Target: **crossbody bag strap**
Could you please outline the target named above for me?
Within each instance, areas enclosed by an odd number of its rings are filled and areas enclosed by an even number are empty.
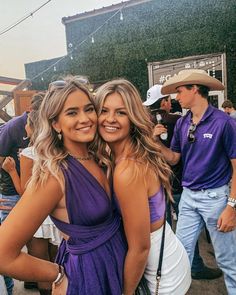
[[[156,290],[155,295],[158,295],[160,281],[161,277],[161,273],[163,258],[165,237],[166,219],[166,211],[165,209],[164,217],[163,229],[162,234],[161,245],[160,250],[159,261],[156,276]],[[165,207],[166,209],[167,203],[167,201],[166,192],[164,189],[165,199]]]

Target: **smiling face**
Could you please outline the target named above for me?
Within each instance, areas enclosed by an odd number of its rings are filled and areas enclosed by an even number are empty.
[[[98,124],[99,132],[104,141],[108,143],[119,143],[124,141],[130,138],[130,131],[131,125],[124,103],[120,94],[116,93],[113,93],[107,96],[102,107],[102,110],[98,120]]]
[[[91,142],[94,138],[96,132],[97,124],[97,115],[94,106],[89,99],[87,95],[82,91],[78,89],[68,95],[62,110],[57,119],[53,124],[53,128],[58,132],[61,132],[63,139],[64,147],[68,148],[74,143],[87,143]]]

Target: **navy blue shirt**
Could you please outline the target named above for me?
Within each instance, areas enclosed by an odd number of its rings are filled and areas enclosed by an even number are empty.
[[[14,118],[9,121],[0,127],[0,156],[5,157],[9,156],[13,157],[16,163],[16,168],[19,174],[20,171],[19,153],[23,148],[27,147],[29,143],[29,139],[26,139],[27,135],[25,130],[25,126],[27,121],[27,112],[22,115]],[[13,195],[18,194],[15,189],[14,185],[9,174],[1,168],[0,173],[0,193],[6,195]]]
[[[232,118],[223,112],[211,106],[208,106],[207,110],[198,124],[194,134],[196,140],[192,143],[189,142],[187,137],[192,115],[190,111],[183,117],[178,120],[176,124],[171,144],[171,148],[174,152],[181,153],[183,168],[182,185],[193,190],[216,188],[226,184],[229,182],[232,176],[232,168],[230,160],[232,159],[236,159],[236,123]]]

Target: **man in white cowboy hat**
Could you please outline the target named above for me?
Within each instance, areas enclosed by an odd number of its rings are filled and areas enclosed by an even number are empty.
[[[166,95],[172,93],[177,93],[177,99],[183,108],[189,109],[186,115],[179,119],[176,124],[170,150],[160,143],[161,149],[166,160],[171,164],[176,164],[182,157],[183,169],[183,174],[182,179],[183,191],[180,203],[179,213],[179,217],[176,234],[186,248],[191,262],[196,242],[205,222],[210,235],[215,252],[216,261],[224,274],[226,287],[229,295],[234,295],[236,291],[236,170],[236,125],[235,121],[223,112],[208,104],[208,94],[209,90],[223,90],[224,86],[220,81],[210,76],[203,70],[190,69],[184,70],[164,83],[161,94]],[[163,126],[157,126],[156,134],[161,133]],[[231,191],[229,192],[229,183],[232,178]]]
[[[158,123],[155,119],[156,114],[161,115],[162,119],[162,123],[166,128],[167,138],[164,140],[160,138],[161,142],[167,147],[170,147],[171,140],[173,136],[175,126],[177,121],[182,115],[170,113],[172,107],[170,94],[161,94],[162,85],[157,84],[148,89],[147,94],[146,100],[142,104],[150,108],[151,114],[152,119],[154,124]],[[222,271],[218,268],[211,268],[206,266],[203,261],[202,257],[200,256],[198,242],[195,248],[192,265],[191,272],[193,279],[206,279],[211,280],[219,278],[222,274]],[[173,206],[178,216],[178,209],[182,191],[181,178],[182,180],[182,164],[180,160],[176,165],[172,166],[173,177],[172,182],[172,192],[174,200]],[[168,204],[167,209],[167,220],[172,227],[171,208]],[[155,128],[154,130],[154,137],[155,135]]]

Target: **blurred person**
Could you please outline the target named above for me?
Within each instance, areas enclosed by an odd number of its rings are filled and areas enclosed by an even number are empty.
[[[1,241],[0,246],[0,272],[21,280],[30,280],[40,282],[53,282],[53,294],[86,295],[96,294],[101,295],[107,294],[120,295],[123,290],[123,271],[124,259],[127,247],[120,218],[113,210],[111,192],[106,176],[98,165],[90,147],[97,131],[97,118],[92,97],[85,82],[77,77],[51,83],[42,103],[39,116],[40,128],[34,144],[37,159],[34,163],[32,177],[23,195],[18,203],[12,210],[8,217],[0,228]],[[21,251],[22,248],[35,232],[49,214],[53,221],[63,234],[64,239],[60,245],[55,263],[33,257]]]
[[[175,76],[171,78],[163,84],[162,91],[163,96],[173,93],[177,93],[176,99],[178,100],[183,108],[189,109],[186,115],[181,118],[177,121],[170,149],[166,147],[159,141],[162,153],[167,161],[172,165],[177,163],[181,157],[183,165],[183,174],[182,179],[183,191],[179,207],[179,216],[176,233],[187,251],[190,261],[192,262],[195,245],[199,235],[205,223],[210,235],[214,250],[217,263],[223,272],[226,286],[229,295],[235,294],[236,286],[236,193],[236,124],[234,120],[208,103],[208,96],[209,90],[223,90],[224,86],[220,81],[210,76],[203,70],[190,69],[181,71]],[[231,192],[229,190],[229,183],[232,178]]]
[[[0,294],[3,295],[7,295],[7,292],[5,283],[4,279],[0,274]]]
[[[165,212],[165,202],[164,189],[171,195],[169,177],[171,172],[169,167],[163,159],[158,147],[152,137],[152,124],[147,111],[143,106],[138,90],[128,81],[123,79],[118,79],[106,83],[97,90],[95,101],[98,113],[99,133],[103,140],[99,145],[99,157],[113,173],[113,185],[118,207],[121,213],[128,243],[128,251],[125,259],[124,274],[124,295],[133,295],[143,272],[152,295],[156,293],[156,276],[159,260]],[[189,288],[191,282],[190,267],[188,258],[184,248],[174,234],[169,225],[165,222],[165,241],[163,258],[162,273],[160,281],[159,294],[181,295],[186,293]],[[108,144],[110,152],[106,149]]]
[[[164,95],[161,93],[162,85],[156,84],[150,88],[147,92],[147,96],[146,101],[142,104],[150,108],[151,116],[155,125],[153,134],[155,138],[160,133],[156,134],[156,129],[158,133],[161,127],[161,132],[166,132],[168,137],[164,140],[160,137],[159,139],[165,146],[169,148],[174,134],[174,129],[177,122],[182,116],[178,114],[174,114],[170,113],[172,108],[171,99],[170,95]],[[181,182],[182,178],[182,161],[180,160],[176,165],[172,165],[171,168],[173,173],[172,178],[172,191],[174,202],[170,203],[169,201],[167,208],[167,220],[172,227],[171,205],[173,206],[178,218],[179,210],[179,204],[181,196],[183,190]],[[194,253],[193,260],[191,268],[192,279],[207,279],[209,280],[219,278],[222,274],[222,270],[208,267],[204,264],[202,257],[200,256],[198,243],[197,241]],[[156,118],[157,114],[161,114],[162,118],[162,122],[157,122]]]
[[[24,148],[28,146],[29,142],[25,129],[25,125],[27,121],[27,117],[28,111],[19,116],[14,118],[0,126],[0,199],[6,200],[6,202],[2,202],[2,206],[10,207],[13,208],[18,201],[20,197],[14,186],[13,182],[10,176],[6,171],[1,168],[3,162],[5,158],[9,156],[13,158],[16,164],[16,169],[18,174],[20,173],[19,152]],[[5,281],[7,287],[8,295],[12,295],[14,284],[13,280],[10,277],[4,276]],[[3,223],[9,213],[9,210],[5,210],[4,207],[0,210],[0,223]],[[32,98],[30,107],[29,111],[34,108],[37,104],[37,95]],[[1,238],[0,241],[1,244]]]
[[[236,119],[236,111],[233,104],[230,100],[225,100],[222,105],[222,107],[225,113],[226,113],[231,116],[235,121]]]
[[[34,108],[35,109],[28,114],[27,123],[25,126],[27,136],[30,140],[30,146],[22,150],[20,154],[20,178],[17,172],[14,159],[8,156],[3,162],[2,167],[11,177],[13,181],[15,187],[20,196],[22,195],[25,190],[27,184],[32,174],[33,163],[36,157],[34,151],[33,144],[36,137],[39,126],[38,118],[39,108],[43,100],[44,93],[40,94],[38,92],[38,109]],[[56,256],[57,248],[61,241],[60,235],[58,230],[48,216],[43,223],[38,229],[34,236],[27,244],[28,253],[36,257],[50,261],[54,261]],[[40,282],[36,285],[38,285],[39,291],[41,295],[51,294],[51,284],[47,282]],[[32,287],[34,283],[25,282],[25,288]]]

